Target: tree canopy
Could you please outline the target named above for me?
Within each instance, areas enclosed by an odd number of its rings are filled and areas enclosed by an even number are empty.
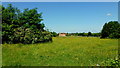
[[[117,22],[119,21],[111,21],[109,22],[104,24],[103,28],[101,32],[101,38],[120,38],[120,23]]]
[[[9,7],[3,7],[2,5],[2,42],[5,43],[22,43],[27,44],[32,43],[45,42],[50,41],[52,40],[51,35],[51,33],[43,28],[46,26],[42,23],[41,22],[43,21],[42,17],[42,13],[38,13],[37,10],[37,8],[31,9],[24,9],[24,11],[22,12],[17,8],[13,7],[10,3],[8,6]]]

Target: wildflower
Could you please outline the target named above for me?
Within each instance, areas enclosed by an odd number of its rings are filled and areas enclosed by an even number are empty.
[[[100,66],[98,63],[96,66]]]

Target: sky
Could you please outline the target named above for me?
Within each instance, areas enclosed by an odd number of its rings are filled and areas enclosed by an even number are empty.
[[[46,27],[45,28],[45,29],[49,29],[50,31],[54,31],[58,33],[63,33],[63,32],[67,33],[84,32],[90,32],[88,31],[92,32],[97,33],[95,32],[100,32],[103,26],[106,22],[113,21],[117,21],[118,19],[118,2],[2,2],[3,6],[7,7],[7,4],[11,4],[15,7],[19,8],[22,12],[25,8],[33,9],[34,8],[39,8],[37,9],[39,13],[43,12],[42,17],[44,20],[41,22],[44,23]]]
[[[120,0],[2,0],[3,3],[4,2],[116,2],[120,1]],[[1,1],[1,0],[0,0],[0,1]]]

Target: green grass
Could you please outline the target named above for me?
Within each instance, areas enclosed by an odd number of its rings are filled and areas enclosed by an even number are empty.
[[[2,67],[2,47],[0,43],[0,67]]]
[[[2,61],[3,66],[96,66],[98,63],[101,66],[105,66],[104,62],[110,59],[115,59],[118,55],[118,40],[116,39],[100,39],[96,37],[54,37],[52,43],[47,43],[31,44],[27,45],[19,44],[3,44],[3,49],[2,47],[3,52]]]

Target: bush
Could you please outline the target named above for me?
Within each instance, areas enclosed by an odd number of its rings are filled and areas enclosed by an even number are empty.
[[[51,33],[47,31],[42,32],[39,30],[34,31],[36,30],[30,30],[30,28],[25,28],[27,29],[23,28],[17,28],[15,31],[14,36],[15,34],[13,41],[15,43],[22,43],[27,44],[36,43],[45,42],[52,41],[51,37],[52,39],[51,34]]]

